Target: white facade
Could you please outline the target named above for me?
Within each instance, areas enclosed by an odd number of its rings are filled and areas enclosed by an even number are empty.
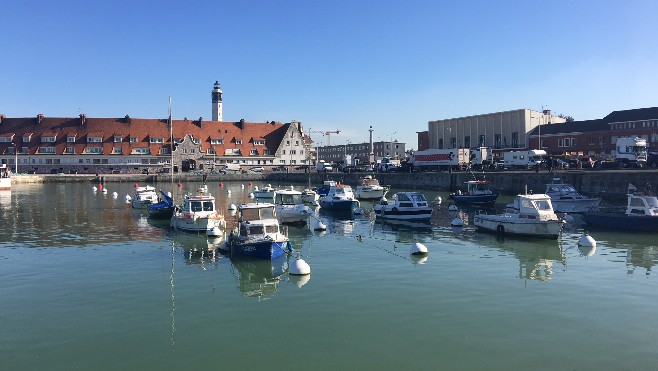
[[[565,122],[565,119],[552,115],[549,110],[544,113],[527,109],[509,111],[448,119],[432,121],[428,122],[429,148],[460,148],[489,147],[502,150],[524,149],[528,148],[529,134],[536,126]]]
[[[219,84],[217,80],[214,85],[214,88],[211,93],[212,99],[212,121],[223,121],[222,95],[222,91]]]

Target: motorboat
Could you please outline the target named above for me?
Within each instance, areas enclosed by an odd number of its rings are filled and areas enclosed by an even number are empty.
[[[390,201],[385,198],[381,199],[379,204],[374,205],[373,209],[377,218],[392,220],[427,221],[431,219],[433,211],[432,207],[422,192],[397,192]]]
[[[320,197],[319,201],[321,209],[335,211],[348,211],[353,212],[360,207],[360,203],[355,197],[351,187],[347,185],[337,184],[330,187],[330,189],[326,196]]]
[[[637,192],[634,186],[630,185],[627,197],[627,205],[625,210],[616,211],[614,210],[603,210],[587,212],[583,214],[583,218],[588,225],[599,227],[617,229],[631,231],[639,231],[658,232],[658,199],[655,195],[648,192]]]
[[[554,177],[550,184],[546,184],[546,193],[551,199],[553,207],[556,212],[575,213],[581,213],[595,210],[599,207],[601,200],[600,198],[592,198],[578,193],[574,187],[570,184],[565,183],[558,177]]]
[[[479,229],[498,233],[502,235],[508,234],[553,239],[557,239],[561,232],[564,222],[558,218],[553,209],[550,197],[545,194],[521,194],[516,196],[513,202],[502,214],[490,215],[483,212],[476,213],[473,219],[474,225]]]
[[[0,190],[11,190],[11,173],[8,168],[6,164],[1,164],[0,167]]]
[[[332,187],[337,185],[337,182],[332,180],[324,180],[322,186],[316,188],[315,190],[319,196],[320,197],[326,196],[331,188]]]
[[[449,198],[458,204],[477,206],[493,206],[499,194],[491,190],[491,182],[486,180],[473,180],[465,182],[466,188],[465,192],[458,191],[449,195]]]
[[[289,241],[288,236],[282,232],[276,213],[275,205],[271,203],[246,203],[238,206],[238,224],[227,237],[227,246],[230,250],[231,254],[237,254],[257,258],[273,260],[281,256],[287,251],[292,252],[292,245]]]
[[[146,209],[148,205],[154,204],[159,202],[158,194],[156,188],[152,186],[136,186],[134,195],[132,198],[132,207],[136,209]]]
[[[261,188],[258,188],[254,189],[253,193],[255,198],[264,199],[271,199],[275,198],[276,194],[276,190],[270,185],[268,183],[268,185]]]
[[[374,199],[378,200],[385,196],[389,189],[389,187],[381,186],[378,180],[374,178],[370,175],[367,175],[359,180],[359,184],[357,186],[354,192],[357,199],[370,200]]]
[[[172,197],[167,194],[164,191],[160,190],[160,201],[153,204],[147,205],[147,210],[149,214],[149,217],[157,219],[170,219],[174,212],[175,206]]]
[[[277,216],[281,223],[292,223],[305,224],[312,211],[309,207],[305,205],[302,199],[302,192],[291,189],[278,190],[276,191],[275,202],[274,201]]]
[[[224,229],[226,226],[224,216],[217,211],[215,198],[203,188],[199,188],[194,195],[188,195],[184,197],[182,207],[176,207],[171,219],[171,225],[174,229],[191,233],[202,233],[212,235],[216,234],[217,229]]]
[[[315,205],[317,204],[320,197],[320,195],[315,191],[311,189],[304,189],[301,193],[302,197],[302,201],[306,204],[310,204]]]

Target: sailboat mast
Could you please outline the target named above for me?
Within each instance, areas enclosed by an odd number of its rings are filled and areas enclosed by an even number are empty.
[[[173,131],[172,110],[172,99],[170,95],[169,97],[169,116],[168,118],[170,130],[170,141],[171,145],[170,152],[171,150],[170,156],[171,174],[171,180],[173,186],[173,175],[174,169],[173,158],[174,160],[173,152],[174,148],[173,135]]]

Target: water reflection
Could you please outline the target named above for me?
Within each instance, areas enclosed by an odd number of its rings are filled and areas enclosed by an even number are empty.
[[[255,298],[260,300],[267,299],[273,295],[277,291],[282,275],[288,270],[288,258],[286,254],[274,260],[251,259],[247,257],[241,257],[235,256],[231,258],[232,271],[237,283],[238,288],[244,297]]]
[[[654,246],[650,246],[642,247],[636,246],[634,247],[630,247],[627,252],[627,258],[626,262],[628,274],[634,274],[637,267],[638,268],[645,268],[645,275],[649,276],[653,267],[658,263],[658,247]]]

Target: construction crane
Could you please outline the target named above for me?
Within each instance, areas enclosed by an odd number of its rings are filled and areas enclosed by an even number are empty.
[[[309,130],[308,132],[309,134],[309,138],[311,133],[316,133],[321,134],[324,136],[326,135],[328,138],[328,146],[331,146],[331,142],[330,137],[331,134],[338,134],[342,131],[338,130],[334,131],[317,131]]]

